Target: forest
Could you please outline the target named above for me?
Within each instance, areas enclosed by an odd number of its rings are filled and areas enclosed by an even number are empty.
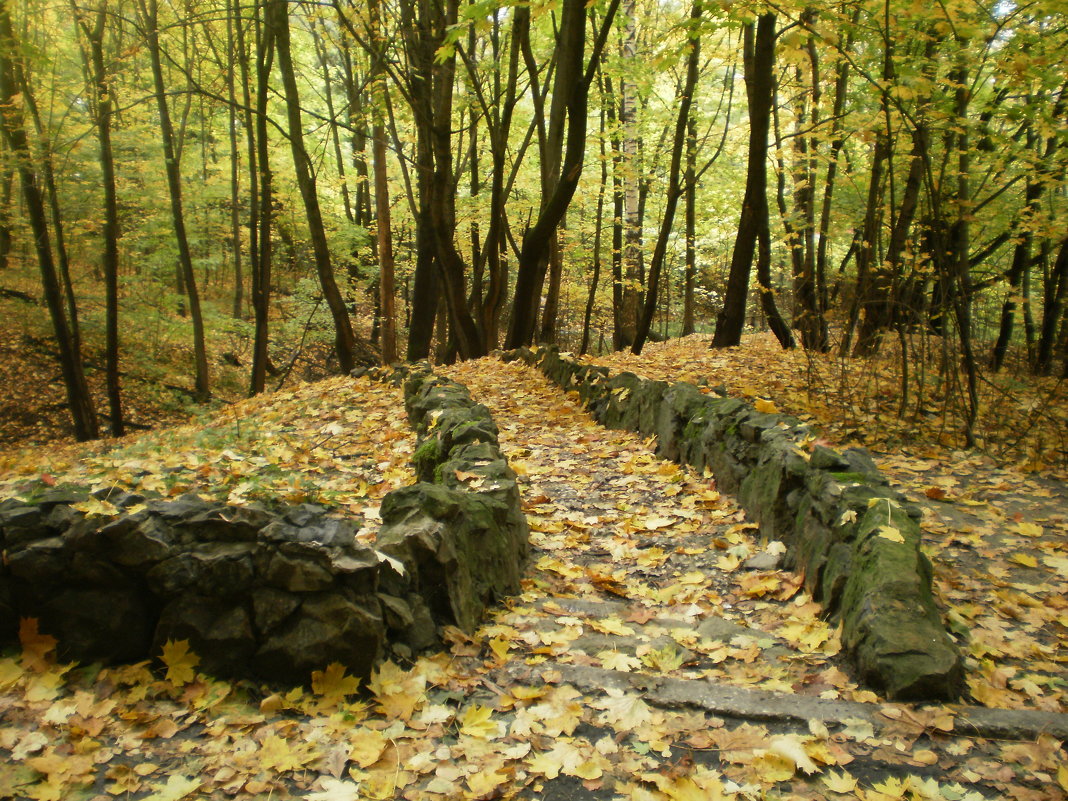
[[[124,433],[129,375],[152,364],[193,402],[258,393],[312,355],[330,370],[431,358],[442,363],[538,342],[578,352],[641,351],[648,341],[711,332],[713,348],[738,345],[744,331],[771,329],[782,347],[863,359],[892,348],[900,362],[902,409],[909,403],[910,366],[959,400],[963,444],[975,445],[981,382],[1008,365],[1017,375],[1064,375],[1068,278],[1065,15],[1060,2],[717,2],[467,3],[445,0],[310,3],[128,0],[59,3],[23,0],[0,9],[0,287],[18,322],[60,364],[72,429],[79,440]]]

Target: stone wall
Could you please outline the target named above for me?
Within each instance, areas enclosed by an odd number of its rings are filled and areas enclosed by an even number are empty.
[[[359,521],[332,515],[328,509],[308,504],[272,509],[256,505],[233,507],[188,495],[166,499],[105,490],[93,493],[125,511],[114,517],[88,517],[72,507],[90,496],[84,488],[32,486],[23,499],[0,502],[0,642],[16,641],[19,618],[37,617],[41,631],[56,636],[62,659],[111,662],[134,661],[158,655],[166,640],[188,639],[206,671],[219,676],[246,676],[287,683],[306,683],[312,670],[340,661],[352,674],[365,677],[389,649],[402,656],[438,643],[441,627],[452,624],[471,631],[487,605],[517,590],[528,537],[514,477],[498,450],[495,427],[484,407],[474,405],[463,387],[422,370],[408,377],[405,404],[420,437],[415,460],[420,483],[387,494],[382,506],[383,527],[374,548],[355,542]]]
[[[808,427],[784,415],[760,413],[742,400],[703,393],[693,384],[651,381],[626,372],[611,376],[605,367],[581,364],[551,349],[521,350],[504,355],[538,366],[555,384],[578,393],[596,420],[607,427],[634,430],[656,438],[658,455],[714,473],[720,489],[735,495],[768,540],[780,540],[788,546],[787,566],[802,573],[806,587],[829,616],[842,622],[844,647],[858,669],[861,679],[893,699],[954,699],[964,687],[961,653],[946,630],[931,593],[931,566],[921,551],[920,510],[888,485],[867,453],[859,448],[841,452],[811,444],[815,437]]]

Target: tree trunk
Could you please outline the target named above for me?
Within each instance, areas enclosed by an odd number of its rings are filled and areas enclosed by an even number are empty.
[[[682,88],[668,172],[668,185],[666,190],[664,214],[650,263],[646,293],[637,323],[632,349],[633,354],[639,355],[648,336],[658,301],[659,283],[678,200],[681,194],[680,179],[683,151],[687,143],[690,111],[699,73],[700,39],[697,27],[700,20],[702,4],[700,0],[694,0],[690,14],[690,51],[688,55],[685,83]]]
[[[76,438],[81,441],[95,438],[99,435],[95,413],[84,375],[80,354],[71,335],[63,307],[63,299],[48,234],[45,204],[32,164],[32,157],[17,96],[25,91],[21,65],[17,60],[19,48],[14,36],[6,4],[0,3],[0,124],[6,144],[16,160],[20,182],[37,254],[45,297],[55,334],[61,370]]]
[[[228,129],[230,152],[230,181],[231,251],[234,285],[233,291],[232,316],[236,319],[241,319],[243,315],[244,297],[244,282],[242,256],[242,247],[243,239],[241,231],[240,205],[240,155],[238,149],[238,112],[236,88],[235,58],[244,59],[245,54],[242,46],[238,55],[233,55],[238,48],[235,27],[240,28],[243,24],[237,13],[236,0],[227,0],[227,15],[226,20],[228,61],[226,71],[227,96],[229,101],[228,116]]]
[[[641,301],[640,294],[644,283],[642,279],[642,231],[640,205],[640,136],[637,129],[637,85],[623,77],[620,81],[620,100],[619,123],[622,130],[622,160],[628,169],[623,179],[623,215],[621,221],[623,232],[622,270],[623,274],[622,301],[620,316],[620,333],[621,347],[632,347],[636,340]],[[622,63],[632,69],[636,60],[637,28],[635,18],[635,0],[625,0],[622,14],[627,21],[622,51]]]
[[[288,8],[286,0],[268,0],[268,27],[275,27],[275,45],[278,58],[278,66],[285,92],[289,130],[289,137],[297,181],[304,205],[320,286],[333,320],[335,331],[335,346],[341,372],[349,373],[355,365],[355,339],[348,312],[334,276],[332,262],[317,194],[316,182],[308,154],[304,146],[299,95],[290,47]]]
[[[1063,312],[1066,297],[1068,297],[1068,236],[1060,244],[1057,257],[1047,283],[1043,307],[1043,312],[1035,360],[1034,371],[1039,375],[1049,375],[1052,370],[1052,364],[1058,329]]]
[[[254,133],[249,134],[250,156],[250,173],[255,182],[250,185],[250,196],[255,212],[250,219],[250,239],[254,241],[254,257],[251,261],[252,273],[252,301],[254,313],[254,332],[253,357],[250,380],[250,396],[264,391],[269,362],[268,341],[272,261],[273,255],[271,241],[273,202],[273,178],[269,160],[268,120],[267,115],[270,75],[273,63],[275,30],[272,25],[260,21],[261,4],[256,4],[257,41],[256,78],[257,83]],[[248,75],[243,75],[243,83],[248,87]],[[254,139],[254,158],[252,148]]]
[[[103,47],[105,27],[107,16],[106,0],[101,0],[92,20],[87,19],[80,8],[72,3],[72,9],[88,45],[88,68],[92,81],[104,201],[102,270],[104,275],[106,316],[105,327],[105,369],[111,434],[116,437],[124,436],[125,430],[119,375],[118,282],[119,255],[118,240],[120,233],[114,159],[111,141],[111,121],[113,106]]]
[[[750,273],[761,227],[767,225],[766,170],[767,148],[772,98],[776,17],[774,13],[760,15],[756,24],[747,23],[744,30],[745,75],[750,121],[745,194],[733,250],[723,310],[719,314],[712,345],[717,348],[740,345],[745,318]]]
[[[194,396],[201,404],[210,398],[209,378],[204,325],[199,296],[186,230],[181,187],[180,158],[175,148],[174,136],[162,67],[158,30],[158,11],[157,0],[139,0],[140,9],[146,29],[145,34],[152,68],[171,209],[172,223],[193,326],[193,338],[195,369],[195,385]]]
[[[684,176],[685,218],[685,271],[683,295],[683,304],[682,337],[695,333],[695,302],[694,293],[697,275],[696,260],[696,155],[697,151],[696,130],[696,119],[691,115],[688,126],[686,164]]]
[[[382,363],[388,365],[397,362],[394,260],[386,159],[385,126],[377,121],[373,130],[373,164],[375,191],[377,252],[379,260],[379,288],[381,329],[379,333]]]

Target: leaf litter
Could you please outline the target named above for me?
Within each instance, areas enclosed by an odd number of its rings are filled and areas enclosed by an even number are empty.
[[[160,671],[147,664],[107,667],[56,664],[50,639],[25,622],[22,653],[0,657],[0,775],[0,797],[36,799],[307,799],[314,801],[389,799],[587,798],[656,801],[696,799],[1022,799],[1061,799],[1068,784],[1063,745],[1047,735],[1023,744],[953,736],[953,708],[887,706],[852,682],[837,653],[837,640],[789,576],[776,570],[746,570],[743,562],[760,551],[775,553],[708,477],[657,460],[635,435],[600,429],[568,398],[527,368],[484,360],[451,369],[496,415],[508,456],[520,475],[535,551],[523,591],[470,636],[450,629],[447,648],[403,665],[383,662],[363,689],[336,664],[309,677],[309,688],[281,689],[202,676],[187,643],[167,643]],[[585,666],[639,674],[651,683],[668,678],[870,701],[878,719],[802,725],[727,721],[698,710],[658,708],[641,690],[582,691],[563,680],[563,670]],[[294,392],[290,398],[261,400],[278,426],[299,425],[306,397]],[[123,465],[109,462],[80,473],[73,465],[52,467],[58,479],[117,480]],[[308,389],[313,397],[340,399],[346,384]],[[380,391],[360,384],[351,411]],[[381,445],[371,458],[386,460]]]

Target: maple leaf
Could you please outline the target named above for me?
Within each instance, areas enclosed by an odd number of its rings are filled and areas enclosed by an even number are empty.
[[[328,698],[338,698],[357,693],[359,686],[359,681],[357,677],[347,676],[345,667],[339,663],[333,662],[323,671],[313,671],[311,684],[313,693]]]
[[[161,660],[167,667],[166,679],[176,686],[181,686],[193,681],[196,675],[195,666],[200,663],[199,657],[190,651],[188,640],[181,640],[177,641],[169,640],[163,645]]]
[[[286,739],[278,735],[269,735],[262,741],[258,755],[259,766],[261,770],[282,773],[300,770],[306,762],[310,762],[312,758],[307,752],[302,753],[294,748]]]
[[[493,709],[479,705],[474,705],[467,708],[459,718],[461,724],[460,733],[480,739],[495,739],[502,733],[500,724],[492,719]]]
[[[896,543],[905,543],[905,538],[899,529],[895,527],[887,525],[879,526],[878,532],[878,536]]]
[[[651,721],[652,713],[648,705],[635,693],[626,693],[620,689],[610,688],[606,690],[607,698],[591,703],[594,708],[604,710],[603,719],[620,731],[630,731]]]
[[[818,772],[819,768],[808,755],[802,742],[796,735],[783,735],[772,739],[768,748],[769,752],[790,761],[796,768],[807,774],[812,774]]]
[[[602,667],[608,670],[615,670],[625,672],[631,672],[637,669],[641,664],[640,660],[622,652],[618,651],[606,651],[599,651],[596,656],[600,661]]]
[[[361,768],[366,768],[376,763],[390,743],[389,737],[381,731],[364,727],[360,727],[351,734],[348,742],[350,748],[348,758]]]
[[[685,658],[669,643],[660,649],[652,649],[640,657],[642,663],[651,668],[660,672],[665,673],[676,670],[684,663]]]
[[[826,787],[832,792],[843,794],[853,793],[858,783],[856,779],[845,770],[840,773],[828,772],[821,780]]]
[[[306,801],[359,801],[359,783],[328,777],[324,777],[319,780],[321,790],[305,795]]]
[[[40,632],[38,628],[38,620],[34,618],[20,618],[19,637],[22,648],[22,662],[29,669],[39,671],[47,670],[51,660],[49,656],[57,644],[56,638]]]
[[[202,784],[201,780],[193,778],[187,778],[178,774],[172,774],[164,784],[154,785],[152,792],[141,801],[179,801],[198,790]]]

